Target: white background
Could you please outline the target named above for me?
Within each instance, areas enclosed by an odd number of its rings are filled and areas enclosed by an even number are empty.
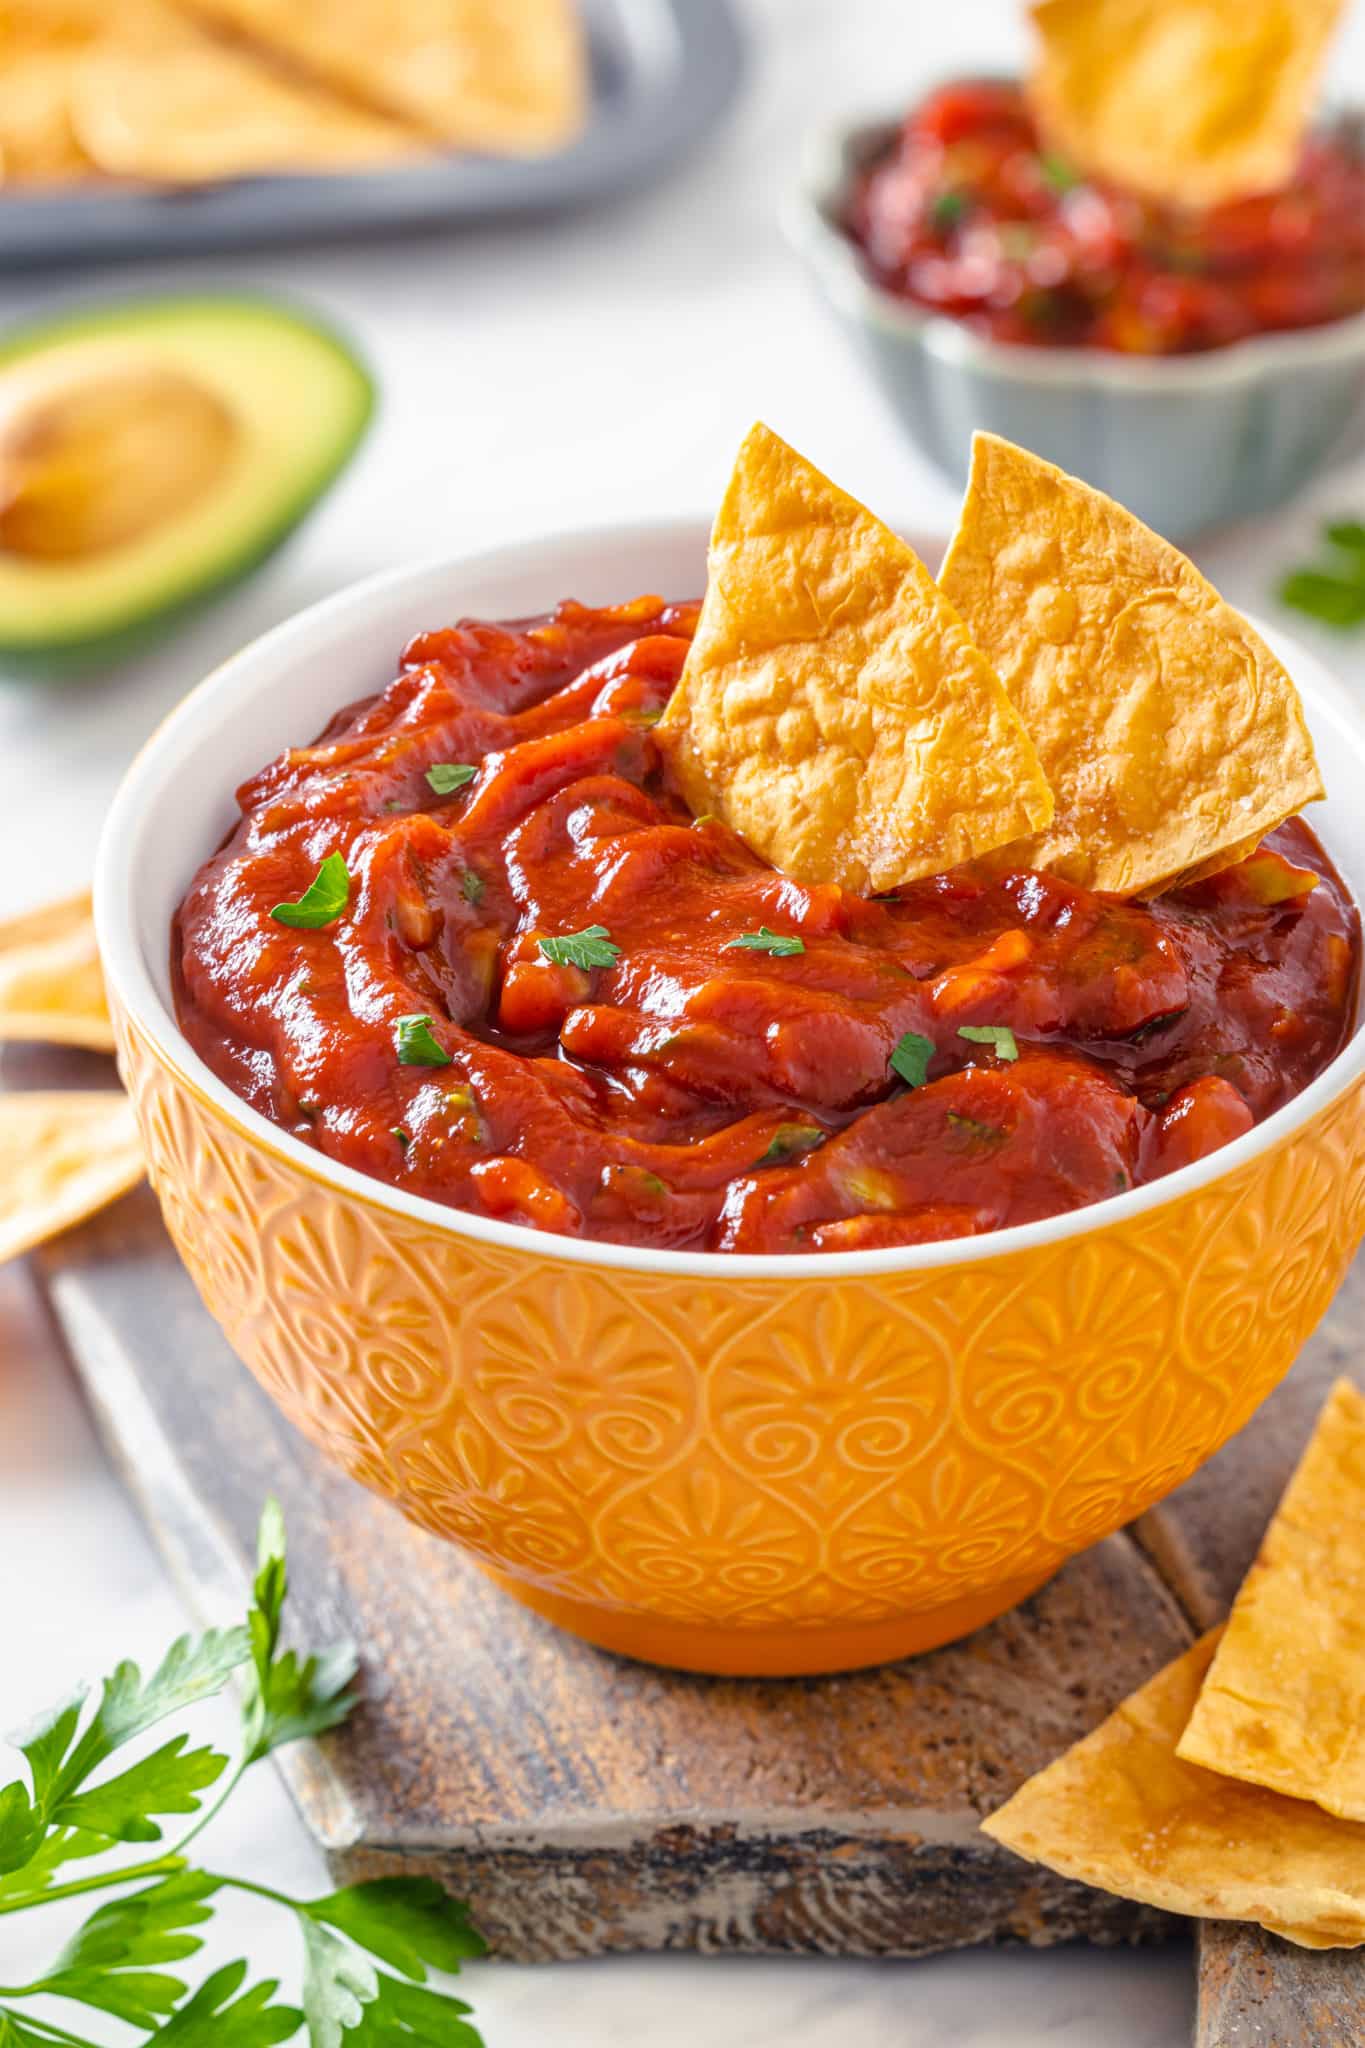
[[[28,314],[77,293],[202,282],[284,288],[305,295],[356,334],[379,376],[383,409],[366,451],[301,537],[252,584],[137,666],[68,686],[0,683],[0,915],[84,884],[108,795],[131,752],[184,689],[255,632],[362,574],[409,558],[617,515],[707,511],[745,427],[760,414],[889,519],[919,533],[948,529],[955,494],[910,451],[783,247],[774,218],[807,126],[845,108],[882,111],[946,70],[1011,64],[1022,46],[1021,7],[989,0],[747,0],[755,51],[747,90],[726,127],[670,182],[589,218],[366,246],[54,280],[0,281],[0,314]],[[529,1970],[485,1965],[468,1972],[466,1986],[491,2048],[586,2048],[705,2040],[714,2048],[782,2040],[798,2048],[1075,2044],[1075,2048],[1173,2048],[1189,2039],[1190,1954],[1180,1945],[1163,1953],[971,1954],[910,1964],[641,1960]],[[130,1651],[150,1659],[184,1622],[175,1596],[101,1456],[21,1269],[0,1272],[0,1727],[18,1721],[81,1672],[98,1672]],[[1309,544],[1323,510],[1365,511],[1365,472],[1330,478],[1278,520],[1214,537],[1200,557],[1233,600],[1266,610],[1274,577]],[[217,1861],[285,1887],[317,1884],[322,1872],[272,1774],[262,1770],[209,1840]],[[233,1912],[231,1948],[296,1990],[294,1937],[267,1912]],[[1335,84],[1365,89],[1365,8],[1357,5],[1340,46]],[[1365,687],[1365,643],[1317,638],[1329,661]],[[20,1957],[0,1938],[0,1982]]]

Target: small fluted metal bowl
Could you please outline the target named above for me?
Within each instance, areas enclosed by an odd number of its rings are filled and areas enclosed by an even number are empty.
[[[1107,491],[1157,530],[1175,539],[1279,505],[1331,463],[1365,446],[1365,313],[1313,328],[1256,336],[1204,353],[1137,358],[1097,349],[1038,347],[992,341],[957,319],[924,309],[877,284],[841,222],[854,177],[889,144],[898,121],[844,121],[810,139],[800,185],[784,210],[787,235],[866,358],[914,443],[955,481],[965,481],[972,433],[983,428],[1013,440]]]

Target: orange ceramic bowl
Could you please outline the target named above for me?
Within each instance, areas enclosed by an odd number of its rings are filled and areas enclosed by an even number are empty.
[[[182,704],[135,763],[110,813],[97,870],[97,918],[126,1078],[168,1227],[208,1306],[240,1355],[295,1423],[334,1461],[422,1526],[461,1544],[512,1595],[595,1644],[665,1664],[712,1672],[786,1674],[847,1669],[935,1646],[988,1620],[1178,1484],[1242,1425],[1275,1385],[1324,1311],[1365,1228],[1364,1035],[1292,1104],[1211,1159],[1098,1206],[982,1239],[879,1252],[765,1258],[639,1250],[549,1236],[440,1207],[327,1161],[246,1108],[190,1051],[172,1014],[167,967],[171,914],[197,866],[232,823],[234,785],[286,743],[309,740],[338,705],[384,685],[409,634],[462,613],[498,618],[542,610],[568,592],[590,603],[703,588],[705,529],[692,524],[579,535],[384,576],[319,605],[237,655]],[[1365,893],[1365,734],[1348,700],[1314,660],[1274,635],[1302,686],[1332,792],[1320,827],[1358,895]]]

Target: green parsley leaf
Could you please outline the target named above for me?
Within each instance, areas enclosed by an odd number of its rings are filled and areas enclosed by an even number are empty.
[[[1329,521],[1322,529],[1323,541],[1336,552],[1325,561],[1294,570],[1285,577],[1278,590],[1282,603],[1334,628],[1345,630],[1365,624],[1365,524],[1355,520]]]
[[[123,1842],[150,1842],[160,1840],[163,1832],[150,1815],[191,1814],[202,1805],[197,1794],[217,1781],[227,1763],[227,1756],[206,1747],[186,1752],[189,1736],[183,1732],[115,1777],[66,1798],[59,1807],[62,1823]]]
[[[483,2048],[482,2037],[463,2017],[471,2010],[462,2001],[431,1988],[379,1973],[375,2001],[366,2005],[359,2027],[348,2038],[348,2048],[436,2048]]]
[[[1065,158],[1054,152],[1043,152],[1039,159],[1039,167],[1044,180],[1055,193],[1064,195],[1084,182],[1079,172],[1075,170]]]
[[[425,778],[432,790],[438,795],[444,796],[454,793],[475,779],[479,769],[475,765],[465,764],[439,763],[427,769]]]
[[[0,1878],[0,1910],[16,1910],[19,1905],[35,1903],[58,1877],[67,1862],[106,1853],[109,1845],[106,1839],[74,1829],[54,1828],[30,1856]],[[5,1794],[0,1792],[0,1809],[3,1809]]]
[[[486,886],[482,877],[473,868],[464,870],[461,882],[461,890],[464,897],[471,905],[477,905],[484,895]]]
[[[146,2043],[146,2048],[271,2048],[296,2033],[304,2017],[296,2008],[270,2003],[278,1986],[274,1980],[265,1980],[235,1997],[247,1973],[246,1962],[234,1962],[215,1972]]]
[[[816,1126],[791,1123],[779,1125],[765,1151],[757,1162],[758,1165],[780,1162],[820,1145],[827,1134]]]
[[[1013,1032],[1009,1027],[993,1025],[969,1026],[958,1028],[957,1036],[974,1043],[990,1045],[994,1049],[996,1057],[1005,1062],[1015,1062],[1019,1056],[1018,1046]]]
[[[311,884],[298,902],[281,902],[269,914],[274,920],[292,928],[315,929],[331,924],[348,905],[351,879],[342,854],[334,853],[323,860]]]
[[[435,1879],[398,1876],[362,1882],[310,1903],[305,1910],[313,1920],[328,1924],[396,1970],[417,1981],[425,1981],[427,1964],[454,1973],[465,1960],[485,1954],[486,1945],[470,1924],[466,1905],[449,1894]]]
[[[538,939],[538,947],[543,956],[553,964],[574,966],[585,971],[596,968],[609,968],[615,965],[621,949],[611,943],[606,926],[594,924],[574,934]]]
[[[405,1154],[413,1143],[411,1133],[403,1125],[395,1125],[391,1132]]]
[[[45,1831],[45,1822],[41,1811],[32,1802],[23,1781],[16,1780],[0,1789],[0,1888],[6,1876],[28,1865],[40,1849]]]
[[[90,2043],[66,2030],[59,2033],[47,2029],[41,2021],[23,2021],[11,2010],[0,2008],[0,2048],[73,2048],[96,2048],[96,2044]]]
[[[451,1056],[435,1039],[431,1031],[432,1017],[425,1013],[413,1013],[398,1019],[396,1027],[396,1044],[399,1062],[404,1065],[421,1066],[444,1066],[452,1063]]]
[[[780,935],[771,931],[763,924],[757,932],[743,934],[726,944],[721,950],[738,949],[765,953],[778,957],[788,957],[805,953],[804,941],[798,936],[791,934]]]
[[[903,1034],[892,1051],[889,1061],[890,1070],[913,1089],[926,1085],[927,1069],[937,1050],[934,1041],[922,1034],[911,1031]]]
[[[200,1937],[188,1931],[213,1917],[206,1901],[221,1888],[218,1879],[205,1873],[182,1871],[98,1908],[71,1939],[52,1970],[25,1990],[79,2001],[140,2027],[150,2027],[172,2010],[187,1988],[180,1979],[149,1966],[186,1959],[204,1947]]]
[[[957,225],[970,210],[971,202],[969,195],[961,190],[947,190],[935,195],[930,203],[928,211],[929,224],[936,233],[944,234]]]
[[[306,1917],[301,1921],[305,1956],[303,2006],[311,2048],[339,2048],[348,2033],[356,2043],[365,2038],[360,2029],[365,2007],[378,1996],[379,1976],[372,1963],[327,1928]]]
[[[234,1628],[178,1638],[149,1679],[144,1681],[138,1665],[126,1660],[103,1682],[99,1704],[83,1734],[75,1740],[87,1689],[82,1687],[10,1738],[28,1761],[33,1781],[33,1803],[47,1824],[65,1825],[78,1787],[121,1745],[135,1738],[164,1718],[219,1692],[230,1675],[245,1662],[250,1648],[246,1629]]]

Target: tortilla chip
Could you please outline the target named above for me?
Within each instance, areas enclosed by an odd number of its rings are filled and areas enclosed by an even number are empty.
[[[1042,47],[1029,90],[1041,127],[1051,141],[1086,170],[1138,191],[1191,207],[1283,187],[1293,174],[1329,42],[1344,7],[1344,0],[1037,0],[1032,13]]]
[[[1019,1789],[983,1826],[985,1833],[1025,1858],[1104,1890],[1186,1916],[1253,1921],[1306,1948],[1352,1947],[1365,1943],[1365,1828],[1329,1818],[1318,1806],[1235,1781],[1178,1759],[1175,1746],[1189,1718],[1219,1637],[1215,1630],[1148,1682],[1087,1737]]]
[[[1193,870],[1215,872],[1324,791],[1295,684],[1268,647],[1181,553],[1108,497],[1003,439],[978,433],[963,513],[939,577],[942,588],[997,671],[1035,744],[1057,802],[1052,828],[1008,850],[999,862],[1047,869],[1092,888],[1127,895],[1149,892]]]
[[[311,171],[392,164],[430,151],[431,145],[394,121],[280,75],[248,51],[230,47],[169,11],[146,5],[123,21],[121,31],[82,56],[71,77],[71,124],[79,146],[100,171],[119,178],[187,184],[268,172]]]
[[[99,1051],[114,1051],[114,1040],[96,946],[89,894],[83,894],[0,925],[0,1040],[31,1041],[87,1047]]]
[[[1202,1692],[1177,1749],[1185,1761],[1307,1801],[1348,1821],[1365,1822],[1365,1458],[1365,1396],[1344,1379],[1334,1387],[1240,1592]]]
[[[428,136],[467,149],[523,154],[555,150],[571,140],[584,123],[587,91],[584,39],[571,0],[405,0],[400,8],[388,0],[178,0],[186,12],[228,28],[289,59],[305,73],[389,117],[419,126]]]
[[[681,682],[656,732],[671,755],[678,781],[694,812],[717,812],[760,854],[796,879],[876,892],[957,864],[1049,822],[1053,804],[1032,744],[997,679],[909,546],[760,424],[746,437],[712,531],[707,592]]]
[[[134,1186],[144,1173],[141,1147],[131,1107],[119,1091],[20,1093],[0,1096],[0,1263],[35,1247],[109,1204]]]

